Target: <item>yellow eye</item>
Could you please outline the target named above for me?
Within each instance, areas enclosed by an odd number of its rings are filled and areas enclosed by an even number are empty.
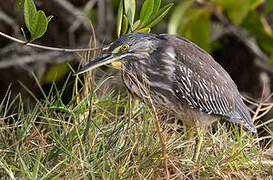
[[[129,45],[125,44],[124,43],[121,47],[122,52],[123,51],[127,51],[129,47]]]

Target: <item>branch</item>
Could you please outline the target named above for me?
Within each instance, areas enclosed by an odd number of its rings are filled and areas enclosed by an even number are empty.
[[[255,56],[264,62],[268,62],[269,58],[268,57],[260,48],[257,44],[255,37],[245,30],[236,26],[231,23],[221,14],[215,11],[214,13],[221,22],[222,24],[226,25],[229,32],[233,34],[243,42],[250,50]]]
[[[64,9],[72,16],[76,19],[71,23],[73,24],[77,21],[84,25],[84,27],[88,30],[90,30],[90,26],[88,21],[86,21],[86,15],[73,6],[73,4],[66,0],[53,0],[57,3]]]
[[[84,7],[83,11],[86,13],[88,13],[93,7],[97,1],[98,0],[89,0]]]
[[[5,38],[20,44],[28,46],[35,48],[37,48],[47,50],[62,52],[83,52],[96,50],[101,49],[103,48],[91,48],[75,49],[71,49],[59,48],[46,46],[30,43],[28,43],[24,41],[17,39],[2,32],[0,32],[0,36],[4,37]]]
[[[267,64],[257,60],[256,58],[254,62],[255,64],[256,65],[266,71],[272,74],[273,74],[273,65]]]

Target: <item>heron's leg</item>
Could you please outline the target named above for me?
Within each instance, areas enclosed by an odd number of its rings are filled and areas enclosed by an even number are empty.
[[[194,162],[198,162],[197,161],[199,157],[202,144],[203,140],[203,132],[201,128],[199,127],[197,127],[197,137],[196,142],[197,140],[195,147],[195,151],[193,159]]]

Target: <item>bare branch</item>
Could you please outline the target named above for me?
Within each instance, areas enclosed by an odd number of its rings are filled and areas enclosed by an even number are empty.
[[[53,0],[57,3],[70,13],[76,20],[72,23],[74,24],[74,22],[78,21],[82,24],[83,24],[86,29],[90,30],[89,20],[88,22],[86,19],[86,15],[73,6],[74,5],[69,2],[70,1],[64,0]]]
[[[1,36],[17,43],[28,46],[35,48],[37,48],[47,50],[62,52],[80,52],[91,51],[100,49],[102,48],[89,48],[77,49],[73,49],[59,48],[46,46],[30,43],[28,43],[24,41],[18,39],[8,35],[2,32],[0,32],[0,36]]]
[[[245,30],[236,26],[231,23],[221,14],[217,12],[214,12],[218,19],[226,26],[227,26],[225,31],[228,31],[233,34],[243,42],[251,51],[255,56],[264,62],[268,62],[269,58],[268,57],[260,48],[257,44],[255,37]]]
[[[84,12],[86,13],[90,11],[93,7],[97,1],[98,0],[89,0],[86,4],[84,8]]]
[[[258,60],[259,59],[255,59],[254,63],[256,63],[254,64],[266,71],[272,74],[273,74],[273,65],[272,65],[268,63],[268,64]]]

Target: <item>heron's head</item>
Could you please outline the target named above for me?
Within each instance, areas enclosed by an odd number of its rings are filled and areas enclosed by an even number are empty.
[[[150,53],[157,47],[158,39],[156,34],[146,33],[135,32],[135,33],[126,34],[112,43],[112,44],[106,52],[105,52],[99,57],[85,66],[80,69],[80,70],[76,72],[77,75],[94,69],[103,65],[112,63],[117,62],[125,63],[131,60],[144,60],[148,58]]]

